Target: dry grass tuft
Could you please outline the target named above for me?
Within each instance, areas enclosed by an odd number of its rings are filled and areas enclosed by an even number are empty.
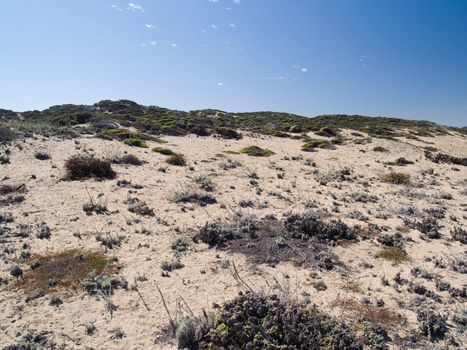
[[[410,184],[411,180],[410,175],[405,173],[395,172],[392,172],[381,175],[381,180],[384,182],[395,184],[406,184],[404,185]]]
[[[406,252],[398,248],[392,247],[388,247],[390,248],[385,248],[379,251],[376,255],[377,257],[397,263],[399,263],[410,260]]]
[[[364,304],[354,300],[338,298],[332,304],[332,306],[341,308],[341,314],[346,318],[354,320],[357,319],[361,319],[376,324],[382,324],[390,328],[399,326],[404,319],[397,313],[387,308],[380,307],[369,304]]]

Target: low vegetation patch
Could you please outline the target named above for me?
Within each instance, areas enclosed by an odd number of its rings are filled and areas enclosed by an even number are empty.
[[[268,157],[275,154],[274,152],[268,149],[264,149],[259,147],[260,146],[249,146],[243,148],[238,152],[245,154],[246,154],[250,156],[259,157]]]
[[[310,139],[302,145],[302,151],[313,151],[318,148],[330,148],[332,147],[332,143],[328,140],[322,139]]]
[[[260,219],[243,211],[238,211],[225,220],[217,219],[205,224],[199,231],[195,239],[208,244],[212,247],[220,247],[228,250],[245,254],[254,263],[265,263],[273,266],[282,261],[293,261],[297,266],[314,267],[330,270],[338,263],[336,257],[329,251],[329,246],[340,240],[349,240],[354,239],[353,230],[339,220],[325,220],[321,215],[316,213],[290,214],[282,221],[270,216]]]
[[[192,189],[183,188],[176,191],[172,194],[171,200],[176,203],[193,203],[197,204],[201,206],[205,206],[211,204],[217,203],[217,200],[211,195],[205,192],[192,190]]]
[[[373,148],[373,150],[374,152],[387,153],[389,152],[389,150],[381,146],[377,146]]]
[[[112,179],[116,177],[116,172],[112,169],[110,160],[104,160],[92,157],[93,156],[74,156],[65,161],[65,180],[81,180],[85,179],[94,178],[99,180],[108,179]]]
[[[78,289],[85,278],[91,276],[96,276],[100,275],[104,272],[111,273],[115,271],[115,266],[111,261],[103,252],[97,251],[81,251],[77,249],[70,249],[54,254],[42,256],[38,255],[33,257],[38,266],[28,271],[23,274],[23,280],[19,280],[17,286],[22,289],[31,290],[41,289],[47,292],[53,290],[61,288],[72,289]]]
[[[143,164],[143,163],[136,155],[130,154],[125,154],[125,155],[112,159],[112,162],[116,164],[121,164],[139,166]]]
[[[407,165],[414,164],[414,162],[406,159],[407,158],[401,157],[391,162],[386,163],[389,165],[396,166],[403,166]]]
[[[175,154],[173,151],[167,148],[158,146],[158,147],[153,148],[152,151],[158,153],[162,154],[167,156]]]

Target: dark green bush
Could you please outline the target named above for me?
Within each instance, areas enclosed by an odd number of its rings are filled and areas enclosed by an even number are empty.
[[[234,139],[238,140],[242,139],[242,135],[240,134],[235,130],[230,128],[222,127],[217,127],[215,130],[220,136],[226,139]]]
[[[186,161],[184,155],[179,153],[172,153],[166,160],[166,162],[169,164],[177,166],[184,166],[186,165]]]
[[[116,177],[116,173],[112,170],[111,163],[109,160],[103,160],[95,158],[91,156],[74,156],[65,161],[65,169],[66,173],[65,178],[67,180],[79,180],[91,178],[95,178],[100,180],[105,179],[112,179]]]

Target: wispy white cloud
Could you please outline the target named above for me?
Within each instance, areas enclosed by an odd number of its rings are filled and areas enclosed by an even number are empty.
[[[359,59],[359,61],[363,67],[367,67],[367,60],[368,56],[366,55],[361,55]]]
[[[303,67],[296,65],[294,65],[293,68],[294,68],[301,71],[302,73],[306,73],[308,72],[308,68]]]
[[[234,28],[238,27],[235,25],[237,24],[232,23],[231,24],[230,22],[229,27]]]
[[[136,3],[129,2],[127,8],[125,9],[133,11],[139,11],[144,12],[144,9],[142,5],[134,4]]]
[[[111,5],[111,8],[115,10],[121,12],[119,11],[123,11],[122,8],[121,8],[117,5]]]
[[[271,80],[285,80],[286,78],[284,76],[280,75],[279,76],[269,77],[266,79]]]
[[[149,41],[149,42],[141,44],[142,47],[156,46],[157,44],[157,42],[155,41]]]
[[[217,25],[213,24],[211,26],[212,29],[217,30],[219,27]]]
[[[208,0],[208,2],[216,3],[220,0]]]
[[[222,87],[223,85],[224,87],[224,83],[222,82],[218,82],[217,85],[218,86]]]
[[[233,0],[234,3],[238,5],[239,4],[241,3],[241,0]]]
[[[145,24],[145,27],[149,29],[154,29],[157,27],[155,25],[151,24]]]

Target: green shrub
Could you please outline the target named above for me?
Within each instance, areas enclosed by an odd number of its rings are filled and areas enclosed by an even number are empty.
[[[143,148],[148,148],[148,147],[147,143],[141,140],[134,138],[129,138],[122,141],[124,142],[124,143],[130,146],[138,147]]]
[[[282,298],[276,295],[268,295],[252,293],[246,293],[239,296],[233,300],[224,304],[212,322],[209,330],[203,339],[199,342],[202,349],[238,349],[238,344],[244,344],[246,349],[325,349],[342,350],[346,349],[361,350],[363,345],[348,325],[318,310],[316,306],[303,302],[292,301],[288,298]]]
[[[152,151],[158,153],[165,155],[173,155],[174,153],[173,151],[167,148],[162,147],[159,146],[154,148],[153,147]]]
[[[337,132],[332,129],[328,127],[324,127],[319,130],[315,132],[315,134],[320,136],[327,137],[335,137],[337,136]]]
[[[242,139],[242,135],[240,134],[235,130],[230,128],[222,127],[217,127],[215,130],[220,136],[226,139],[234,139],[238,140]]]
[[[250,156],[261,157],[268,157],[275,154],[274,152],[268,149],[263,149],[257,146],[247,146],[249,147],[245,147],[240,150],[240,153],[246,154]]]
[[[332,144],[331,143],[330,141],[322,139],[310,139],[302,145],[302,150],[305,151],[312,151],[317,148],[330,148]]]

